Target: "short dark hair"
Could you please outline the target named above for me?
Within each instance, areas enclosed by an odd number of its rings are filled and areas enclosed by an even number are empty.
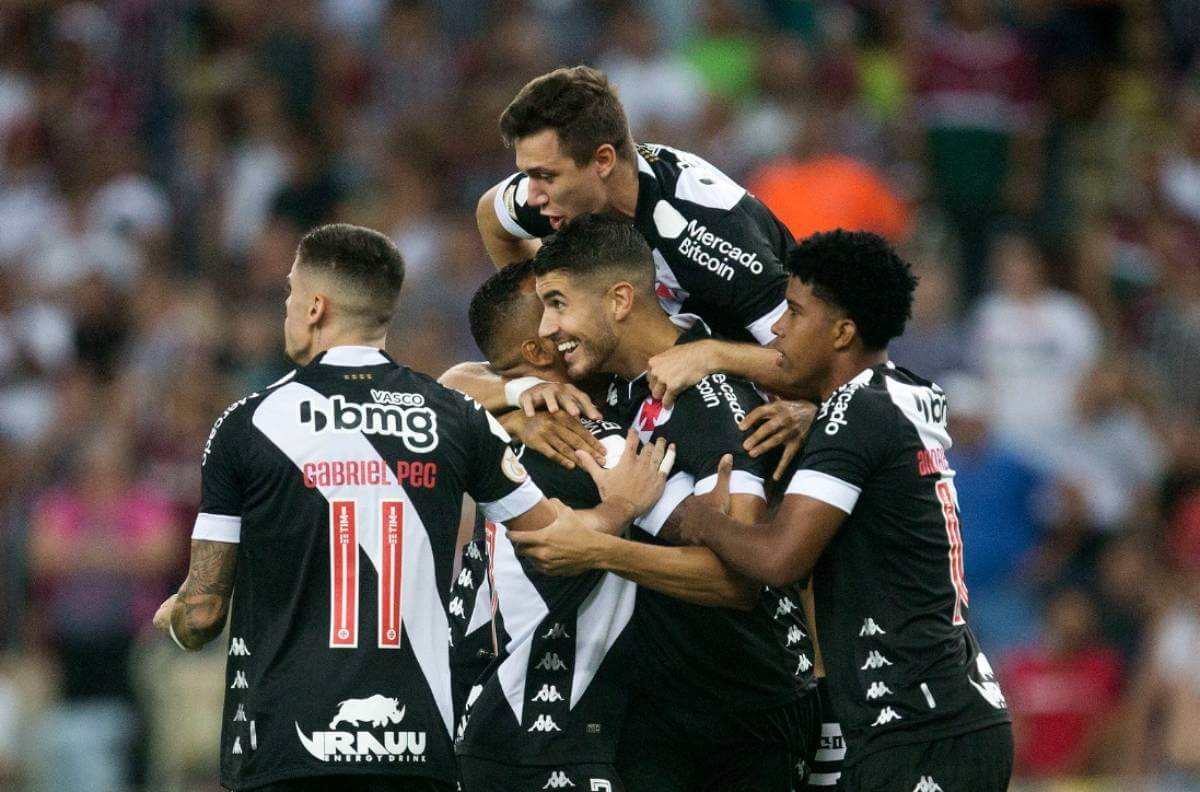
[[[535,134],[545,129],[553,129],[558,135],[561,145],[579,166],[591,162],[599,145],[611,144],[621,158],[631,161],[635,158],[634,146],[625,112],[615,90],[602,71],[583,65],[567,68],[560,68],[532,80],[524,86],[500,116],[500,131],[506,145],[511,146],[515,140]]]
[[[839,308],[855,323],[865,346],[874,350],[884,349],[892,338],[900,336],[911,313],[913,294],[919,280],[886,240],[873,232],[837,230],[817,233],[805,239],[789,253],[787,261],[790,272],[802,282],[812,286],[814,295]]]
[[[539,276],[561,270],[572,276],[588,279],[627,280],[640,289],[653,293],[654,281],[654,266],[650,247],[639,231],[629,222],[597,214],[584,214],[570,220],[553,235],[546,239],[533,258],[533,271]]]
[[[502,351],[499,347],[505,320],[512,316],[512,310],[521,295],[522,287],[526,280],[534,276],[531,258],[506,266],[490,276],[477,290],[471,300],[468,312],[470,331],[479,349],[489,361],[496,359]]]
[[[364,322],[386,325],[390,323],[403,285],[405,267],[402,255],[396,245],[385,235],[377,231],[344,223],[317,226],[304,236],[297,249],[297,260],[301,266],[333,276],[363,298],[360,309]]]

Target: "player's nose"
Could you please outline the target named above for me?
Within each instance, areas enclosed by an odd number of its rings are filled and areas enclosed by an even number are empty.
[[[539,336],[548,339],[555,335],[558,331],[557,322],[553,321],[550,315],[549,311],[543,311],[539,326]]]

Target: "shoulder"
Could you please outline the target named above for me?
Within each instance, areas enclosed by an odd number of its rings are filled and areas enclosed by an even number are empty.
[[[731,211],[747,194],[746,189],[699,156],[674,148],[657,144],[639,144],[638,150],[645,165],[639,164],[644,170],[647,166],[651,173],[659,182],[668,204],[686,213],[690,205],[712,210]]]
[[[216,442],[230,436],[248,431],[251,424],[253,414],[258,405],[269,395],[294,380],[297,371],[294,370],[270,385],[241,398],[229,405],[215,420],[206,441],[202,457],[202,466],[206,464]]]
[[[887,384],[886,376],[877,370],[869,368],[838,389],[820,405],[811,432],[813,436],[835,437],[845,431],[880,433],[894,426],[897,415],[896,405]]]
[[[704,378],[680,394],[675,408],[680,417],[684,417],[687,422],[700,421],[706,428],[721,424],[737,426],[751,410],[763,403],[763,398],[749,382],[723,373],[715,373]]]

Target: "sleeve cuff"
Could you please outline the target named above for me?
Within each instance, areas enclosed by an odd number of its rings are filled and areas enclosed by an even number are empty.
[[[765,490],[763,478],[746,471],[735,470],[731,472],[730,487],[730,494],[749,494],[765,499]],[[712,474],[696,482],[694,488],[694,494],[703,495],[713,490],[717,481],[717,474]]]
[[[478,508],[488,520],[503,523],[530,510],[545,497],[542,492],[532,480],[527,478],[523,483],[511,492],[498,500],[478,503]]]
[[[783,301],[758,319],[747,325],[747,329],[760,344],[765,346],[776,338],[770,328],[781,318],[787,307],[786,301]]]
[[[682,501],[694,493],[694,478],[689,474],[681,472],[675,474],[668,480],[662,496],[650,510],[634,521],[636,525],[652,535],[657,536],[669,516]]]
[[[221,515],[201,512],[197,516],[193,530],[192,539],[230,543],[239,543],[242,517],[234,515]]]
[[[786,494],[795,494],[807,496],[823,502],[850,514],[855,506],[862,489],[833,476],[814,470],[806,469],[795,472],[786,490]]]
[[[536,238],[519,224],[508,210],[505,196],[510,188],[515,190],[519,193],[526,182],[519,182],[514,188],[511,177],[498,186],[494,195],[494,207],[497,218],[506,231],[518,239],[529,240]],[[519,199],[514,195],[514,207]]]

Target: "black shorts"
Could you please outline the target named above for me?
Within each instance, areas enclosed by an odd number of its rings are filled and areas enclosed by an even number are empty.
[[[794,789],[795,767],[799,761],[811,762],[820,726],[819,702],[815,692],[785,706],[746,713],[712,713],[691,711],[671,706],[648,706],[642,702],[632,706],[623,726],[616,764],[628,792],[790,792]]]
[[[1013,768],[1013,738],[1010,724],[1004,723],[956,736],[928,742],[903,745],[876,751],[843,771],[840,788],[848,792],[934,792],[938,790],[969,790],[973,792],[1006,792]]]
[[[610,764],[572,764],[541,766],[516,766],[476,757],[458,756],[462,792],[523,792],[562,789],[570,789],[579,792],[626,792],[614,767]]]
[[[397,775],[360,775],[329,775],[291,779],[253,788],[250,792],[329,792],[334,789],[340,792],[454,792],[454,787],[428,778]]]
[[[831,704],[825,678],[818,678],[818,687],[821,703],[821,716],[820,736],[815,755],[810,763],[801,762],[797,768],[797,788],[806,792],[832,792],[837,789],[846,750],[846,745],[839,722]]]

